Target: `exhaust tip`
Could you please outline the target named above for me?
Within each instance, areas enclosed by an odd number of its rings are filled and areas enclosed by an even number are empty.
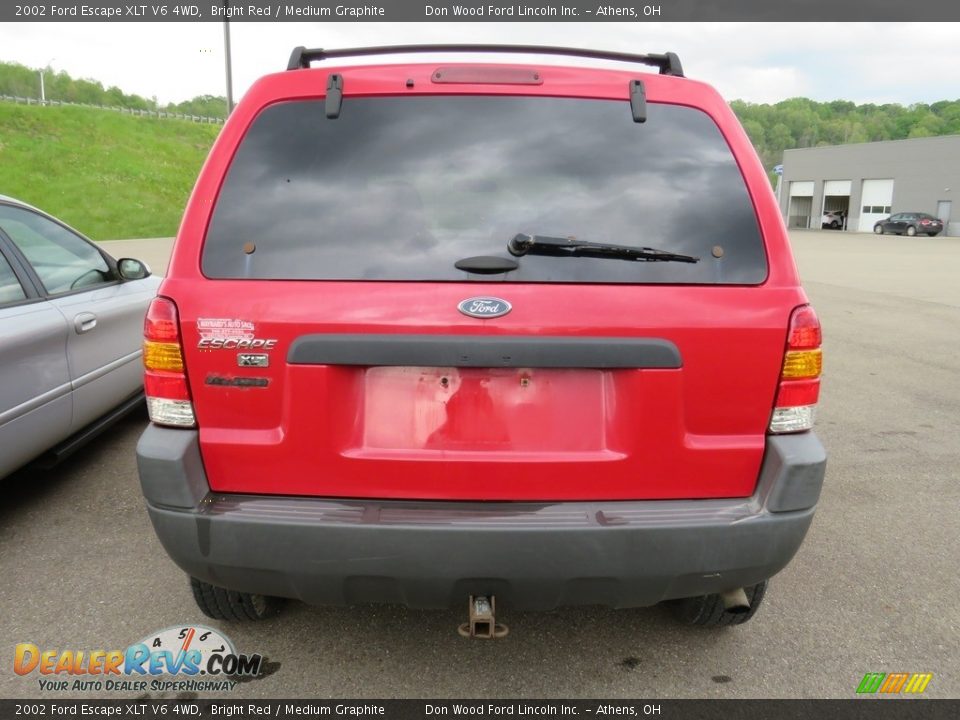
[[[726,591],[720,594],[723,604],[725,612],[733,614],[744,614],[750,611],[750,604],[743,587],[737,589]]]

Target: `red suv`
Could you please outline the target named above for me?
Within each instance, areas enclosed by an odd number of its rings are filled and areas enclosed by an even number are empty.
[[[145,323],[146,390],[152,422],[138,444],[139,472],[152,523],[170,557],[189,575],[199,608],[215,619],[263,618],[281,597],[321,604],[384,602],[443,608],[473,599],[478,614],[500,605],[534,610],[579,603],[635,608],[670,600],[685,620],[702,625],[740,624],[754,615],[770,579],[791,560],[811,523],[824,475],[825,452],[812,430],[821,372],[820,325],[802,289],[771,186],[748,139],[726,102],[708,85],[684,78],[677,55],[640,55],[511,46],[421,46],[330,51],[295,49],[287,71],[259,79],[231,114],[199,176],[177,237],[169,270]],[[512,61],[519,53],[623,60],[622,70]],[[345,57],[402,52],[441,52],[447,62],[351,65]],[[449,62],[463,51],[487,53],[488,62]]]

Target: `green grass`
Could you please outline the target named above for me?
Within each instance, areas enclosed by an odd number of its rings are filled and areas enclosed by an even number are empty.
[[[198,172],[221,126],[170,119],[138,117],[95,108],[23,106],[0,101],[0,194],[12,196],[47,211],[95,240],[174,236]]]

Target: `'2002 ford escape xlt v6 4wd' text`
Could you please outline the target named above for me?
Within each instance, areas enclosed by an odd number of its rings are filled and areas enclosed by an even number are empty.
[[[419,46],[328,51],[295,49],[288,71],[259,79],[228,119],[197,181],[175,243],[169,270],[145,322],[145,385],[152,422],[138,444],[139,472],[150,516],[166,552],[190,576],[197,603],[212,618],[262,618],[283,597],[319,604],[391,602],[417,607],[446,607],[468,601],[481,615],[498,602],[528,610],[583,603],[635,608],[671,600],[686,621],[707,625],[737,624],[753,616],[771,577],[788,564],[808,531],[823,481],[825,452],[811,429],[821,381],[820,325],[801,287],[780,214],[764,170],[735,116],[713,88],[685,78],[676,55],[629,55],[557,48]],[[496,61],[310,67],[312,61],[425,50],[577,55],[627,61],[623,70]]]

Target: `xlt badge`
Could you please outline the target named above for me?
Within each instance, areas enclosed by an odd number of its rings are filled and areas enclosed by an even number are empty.
[[[237,364],[241,367],[269,367],[269,354],[238,353],[237,358]]]

